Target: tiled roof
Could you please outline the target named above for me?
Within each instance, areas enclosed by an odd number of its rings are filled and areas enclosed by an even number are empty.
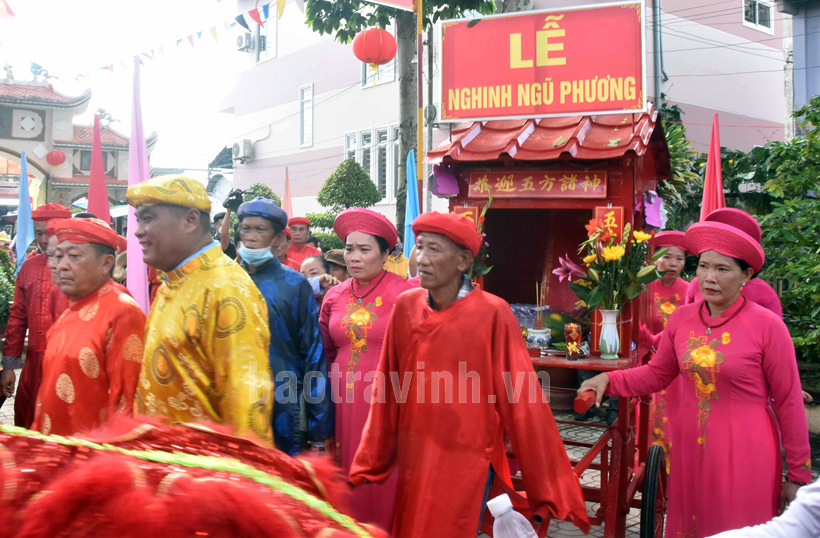
[[[5,82],[0,81],[0,104],[22,104],[68,108],[75,107],[84,103],[90,99],[91,94],[90,90],[86,90],[82,95],[74,97],[66,96],[53,90],[50,85],[46,86],[33,83]]]
[[[73,130],[73,138],[71,142],[59,141],[54,142],[54,146],[69,147],[91,147],[93,140],[93,126],[84,126],[74,125]],[[128,148],[129,143],[129,139],[107,127],[102,127],[100,132],[102,145],[105,148]]]
[[[579,160],[594,160],[618,158],[631,151],[640,156],[646,152],[656,126],[657,112],[651,106],[648,112],[641,114],[582,116],[464,123],[453,129],[450,138],[428,154],[427,159],[434,162],[511,160],[516,161],[536,161],[553,160],[564,154]]]
[[[51,181],[54,186],[64,185],[88,185],[90,180],[90,176],[82,175],[76,175],[71,178],[52,178]],[[128,186],[128,180],[122,180],[106,177],[106,184],[110,186]]]

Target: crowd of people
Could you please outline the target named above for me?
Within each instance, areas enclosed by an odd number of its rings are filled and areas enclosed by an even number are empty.
[[[396,228],[387,218],[369,209],[349,208],[338,215],[333,226],[345,249],[321,251],[305,217],[290,217],[274,200],[256,197],[211,218],[211,203],[201,183],[182,176],[162,176],[128,188],[127,199],[136,212],[136,230],[152,291],[148,317],[125,287],[112,279],[124,241],[108,224],[89,215],[72,217],[68,208],[49,203],[33,211],[38,253],[25,261],[18,277],[3,353],[2,392],[12,396],[16,370],[23,366],[15,399],[15,425],[57,439],[86,436],[125,415],[148,424],[190,424],[226,428],[232,435],[291,457],[322,453],[337,465],[352,491],[345,511],[357,521],[405,538],[425,536],[474,537],[480,531],[488,499],[504,492],[543,534],[551,518],[570,521],[583,531],[590,530],[584,498],[509,303],[475,286],[468,274],[484,240],[473,222],[458,214],[423,213],[412,223],[416,244],[409,258],[404,257]],[[702,537],[771,520],[812,480],[808,432],[793,347],[773,289],[756,277],[765,260],[756,219],[741,211],[724,208],[684,232],[657,233],[654,246],[668,250],[657,263],[664,276],[648,288],[655,306],[651,327],[655,354],[646,366],[592,377],[579,388],[615,397],[653,394],[653,439],[667,450],[670,466],[667,536]],[[515,494],[508,464],[508,442],[514,450],[527,496]],[[690,284],[680,277],[688,253],[698,256],[697,279]],[[782,481],[780,443],[785,447],[788,473]],[[237,219],[235,238],[230,235],[232,215]],[[315,473],[307,462],[297,473]]]

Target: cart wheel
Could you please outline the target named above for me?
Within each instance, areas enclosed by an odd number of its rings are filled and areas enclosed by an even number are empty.
[[[640,538],[659,538],[663,536],[664,519],[666,508],[666,499],[665,495],[666,477],[665,452],[660,445],[652,445],[649,450],[646,463],[642,495],[641,508]]]

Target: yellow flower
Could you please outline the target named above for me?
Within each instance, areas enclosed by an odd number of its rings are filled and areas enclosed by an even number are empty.
[[[668,301],[666,301],[660,305],[660,308],[662,312],[668,315],[671,315],[676,309],[676,305]]]
[[[580,352],[578,343],[573,342],[569,342],[567,345],[567,351],[570,353],[578,353]]]
[[[583,258],[583,263],[587,265],[588,266],[592,264],[597,258],[597,254],[591,254]]]
[[[697,442],[702,445],[703,444],[705,443],[705,437],[698,437]]]
[[[723,334],[722,332],[722,342],[724,345],[728,345],[731,341],[730,335],[728,332],[724,332]]]
[[[717,358],[715,351],[709,345],[703,345],[691,352],[692,361],[696,364],[702,367],[707,368],[713,367],[715,365]]]
[[[370,313],[364,308],[360,307],[359,309],[350,314],[350,320],[355,324],[361,326],[367,325],[370,320]]]
[[[652,238],[651,234],[649,234],[639,231],[635,231],[633,235],[633,236],[638,244],[642,243]]]
[[[382,306],[383,302],[381,297],[380,296],[375,298],[375,306],[379,307]]]
[[[614,246],[605,247],[603,250],[603,254],[605,261],[616,261],[623,257],[625,253],[625,248],[619,245],[612,245]]]

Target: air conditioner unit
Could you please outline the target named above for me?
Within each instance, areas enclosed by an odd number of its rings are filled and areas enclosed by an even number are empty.
[[[251,33],[245,32],[237,37],[237,50],[242,52],[246,52],[251,50],[253,46],[252,37]]]
[[[232,159],[235,161],[239,160],[242,164],[251,157],[252,151],[252,142],[248,139],[241,139],[243,140],[238,140],[233,144],[232,151]]]

